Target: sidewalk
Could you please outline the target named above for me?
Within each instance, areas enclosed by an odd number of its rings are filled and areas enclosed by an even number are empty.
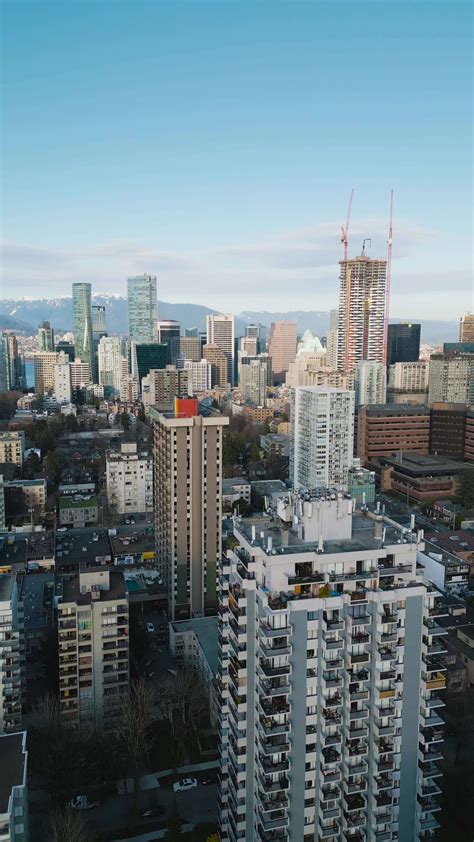
[[[117,839],[113,842],[153,842],[156,840],[164,838],[167,832],[167,828],[158,830],[132,837],[128,837],[124,839]],[[194,829],[195,825],[193,824],[184,824],[181,828],[181,833],[190,833]]]
[[[140,778],[139,784],[141,791],[160,788],[159,779],[170,776],[174,773],[173,768],[161,771],[145,775]],[[186,775],[189,773],[217,769],[220,761],[214,760],[196,764],[191,764],[180,767],[176,770],[179,775]],[[117,782],[117,792],[122,795],[128,793],[132,793],[133,787],[133,779],[128,779]]]

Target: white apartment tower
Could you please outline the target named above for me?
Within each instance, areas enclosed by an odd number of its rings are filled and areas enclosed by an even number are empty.
[[[295,491],[301,488],[309,489],[327,486],[334,486],[342,490],[347,489],[348,473],[353,461],[354,415],[354,392],[348,390],[324,386],[317,387],[294,387],[291,391],[290,464],[290,475]]]
[[[354,370],[355,380],[355,400],[356,406],[375,404],[383,404],[386,400],[386,366],[382,363],[372,361],[362,360],[357,363]]]
[[[12,573],[0,574],[0,734],[18,731],[21,724],[24,687],[24,678],[22,664],[24,657],[24,630],[23,607],[19,597],[16,575]]]
[[[255,356],[248,356],[242,355],[239,360],[240,390],[244,399],[257,406],[266,406],[266,401],[267,387],[272,384],[272,359],[266,354]]]
[[[340,277],[337,344],[337,368],[351,372],[360,360],[366,360],[385,363],[384,347],[387,261],[374,259],[362,255],[353,259],[340,261]]]
[[[153,510],[153,460],[147,453],[138,453],[136,443],[122,443],[120,452],[114,451],[109,452],[106,457],[106,476],[107,498],[109,510],[121,514],[125,514],[149,512]]]
[[[128,597],[123,574],[104,567],[89,567],[82,565],[79,575],[62,581],[63,591],[58,606],[59,683],[60,715],[64,721],[79,724],[111,727],[115,717],[119,714],[129,687],[129,626]]]
[[[210,362],[204,358],[197,361],[189,359],[183,359],[182,364],[183,370],[188,372],[188,376],[190,383],[190,390],[193,394],[210,390],[212,382],[212,367]],[[178,359],[177,367],[179,368],[182,362]]]
[[[421,361],[403,362],[399,362],[395,363],[389,367],[389,378],[388,382],[389,388],[392,392],[409,393],[422,393],[428,390],[429,374],[429,361]]]
[[[56,401],[60,404],[70,403],[72,391],[71,388],[71,376],[69,363],[56,363],[54,366],[54,393]]]
[[[469,404],[474,402],[474,354],[452,351],[447,353],[434,354],[430,357],[429,370],[429,403],[440,402]]]
[[[121,395],[123,381],[128,377],[129,369],[127,357],[123,353],[123,345],[120,336],[105,336],[100,339],[98,346],[98,358],[99,384],[114,390],[116,394]]]
[[[235,319],[233,315],[216,314],[207,316],[207,344],[215,345],[226,354],[227,366],[228,382],[234,384],[235,333]]]
[[[417,573],[417,551],[423,547],[422,534],[402,528],[383,515],[352,513],[353,500],[330,489],[279,501],[279,514],[234,520],[235,547],[223,563],[218,624],[220,653],[220,842],[313,842],[320,839],[336,842],[417,842],[436,830],[443,720],[437,712],[445,705],[438,693],[445,688],[445,668],[440,662],[443,629],[435,622],[443,609],[438,606],[439,593]]]

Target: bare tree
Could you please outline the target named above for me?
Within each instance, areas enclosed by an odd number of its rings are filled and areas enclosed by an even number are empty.
[[[191,668],[183,668],[178,670],[176,676],[169,676],[164,683],[160,685],[157,697],[157,706],[161,715],[168,723],[170,728],[174,766],[174,770],[186,760],[186,754],[191,738],[197,734],[200,723],[208,709],[207,693],[196,670]]]
[[[37,772],[43,777],[52,798],[57,803],[66,799],[74,785],[74,772],[77,768],[77,751],[79,735],[74,729],[63,726],[60,719],[58,699],[52,694],[46,694],[37,704],[30,714],[28,727],[31,757]]]
[[[91,832],[90,829],[85,827],[82,816],[77,812],[69,808],[59,808],[53,815],[50,842],[95,842],[97,839],[96,835]]]
[[[133,788],[132,794],[134,816],[138,811],[139,787],[140,774],[148,757],[148,751],[152,740],[151,727],[155,719],[154,712],[154,706],[156,701],[154,689],[147,685],[140,679],[131,686],[130,692],[123,706],[116,728],[116,735],[118,743],[125,755],[127,767],[131,772]]]

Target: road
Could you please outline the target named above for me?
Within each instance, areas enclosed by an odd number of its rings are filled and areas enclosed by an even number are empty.
[[[159,818],[141,821],[136,830],[137,834],[148,831],[168,817],[175,796],[180,815],[183,819],[192,823],[209,822],[217,822],[217,784],[211,784],[205,787],[200,785],[195,789],[180,793],[174,794],[171,787],[149,790],[141,793],[139,809],[143,810],[161,805],[165,811]],[[111,795],[99,807],[85,814],[86,820],[89,827],[98,831],[122,830],[127,828],[132,801],[130,796],[122,795]]]

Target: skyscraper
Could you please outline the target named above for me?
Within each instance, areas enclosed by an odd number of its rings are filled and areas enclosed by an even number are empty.
[[[290,477],[295,490],[306,488],[312,489],[320,487],[331,486],[343,490],[347,489],[348,473],[353,461],[354,421],[354,393],[348,390],[326,387],[302,387],[292,387],[291,396],[290,462]]]
[[[273,379],[277,383],[283,383],[290,364],[296,357],[297,347],[297,326],[296,322],[284,321],[272,322],[268,342],[268,353],[272,360]]]
[[[474,343],[474,314],[468,314],[460,318],[459,338],[459,342],[464,343]]]
[[[98,384],[98,346],[101,338],[107,335],[105,317],[105,305],[95,305],[93,304],[91,308],[92,318],[93,350],[93,361],[94,365],[93,372],[93,382]]]
[[[203,348],[203,359],[210,361],[211,367],[212,387],[217,386],[224,386],[231,381],[228,380],[228,358],[225,352],[215,344],[205,344]]]
[[[158,323],[158,339],[159,343],[166,345],[167,350],[166,357],[166,365],[175,364],[180,351],[180,342],[181,326],[179,322],[175,320],[167,319],[169,320],[160,320]]]
[[[249,356],[242,356],[240,359],[240,390],[244,399],[258,406],[265,406],[267,390],[272,381],[272,361],[270,356],[266,354],[265,355]]]
[[[164,343],[153,342],[155,343],[141,343],[136,345],[136,352],[138,375],[140,385],[143,378],[147,376],[150,371],[154,369],[163,369],[167,364],[167,360],[168,346]]]
[[[54,337],[54,331],[48,321],[42,321],[38,328],[38,341],[39,351],[47,351],[51,352],[55,350]]]
[[[446,353],[434,354],[430,357],[429,372],[429,404],[436,402],[470,404],[474,402],[474,354],[452,351]]]
[[[23,355],[19,354],[17,336],[10,331],[4,331],[0,336],[0,384],[4,390],[22,389],[26,387],[25,364]]]
[[[73,298],[73,324],[75,353],[75,357],[88,364],[91,377],[94,370],[92,321],[91,298],[91,284],[87,283],[74,283],[72,286]]]
[[[156,557],[168,590],[169,613],[174,620],[216,612],[218,568],[222,552],[222,463],[223,429],[230,421],[224,416],[203,417],[197,414],[197,401],[193,402],[194,410],[187,415],[180,412],[179,401],[176,413],[159,413],[151,408],[150,415],[154,429],[154,498]]]
[[[419,359],[420,347],[420,340],[421,324],[398,323],[388,325],[387,354],[387,367],[397,362],[414,362]]]
[[[417,570],[417,554],[424,546],[421,534],[396,524],[378,513],[353,519],[351,498],[329,489],[280,501],[272,515],[233,519],[236,544],[222,564],[218,628],[220,671],[220,839],[224,842],[281,842],[388,840],[417,842],[438,826],[436,812],[444,721],[438,714],[444,703],[438,694],[447,684],[438,652],[442,651],[439,596]]]
[[[129,337],[139,343],[153,342],[157,340],[157,281],[156,276],[145,275],[128,278],[127,283],[128,309]]]
[[[120,336],[103,336],[98,343],[98,360],[99,384],[112,390],[117,394],[120,394],[122,387],[122,383],[129,373],[128,361],[123,352],[123,344]]]
[[[367,360],[384,363],[384,345],[387,261],[374,259],[362,255],[353,259],[340,261],[340,280],[338,318],[338,336],[337,367],[341,370],[352,371],[359,360]]]
[[[355,404],[357,408],[362,405],[375,404],[381,404],[385,403],[386,397],[386,368],[384,364],[372,361],[363,360],[356,364],[354,371],[355,379]]]
[[[235,336],[235,320],[234,315],[214,314],[212,315],[207,315],[207,344],[217,345],[218,348],[225,353],[227,362],[227,379],[230,384],[234,384]]]

